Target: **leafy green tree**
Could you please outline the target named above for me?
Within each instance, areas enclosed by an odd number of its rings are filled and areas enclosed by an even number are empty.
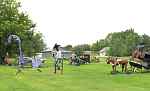
[[[131,28],[132,29],[129,29],[125,31],[112,33],[107,36],[106,39],[109,46],[110,48],[111,46],[111,50],[109,51],[109,55],[118,56],[127,56],[131,55],[133,48],[135,48],[135,46],[136,46],[140,43],[141,39],[140,35],[139,35],[133,31],[135,30]]]
[[[23,41],[22,45],[24,52],[26,55],[27,56],[32,56],[36,53],[38,53],[42,51],[43,51],[43,50],[46,46],[44,42],[42,37],[42,33],[34,33],[31,39],[28,37],[24,38]]]
[[[21,4],[20,4],[19,0],[0,0],[0,56],[3,56],[7,53],[5,52],[9,52],[10,55],[14,56],[18,53],[17,49],[17,45],[14,43],[13,43],[10,45],[7,44],[7,39],[10,34],[14,34],[19,36],[21,38],[22,42],[23,52],[24,50],[25,55],[29,55],[30,55],[32,51],[30,50],[32,49],[35,51],[33,52],[38,52],[42,50],[45,46],[44,42],[43,41],[41,33],[30,31],[35,28],[35,25],[26,13],[22,12],[20,8],[21,8]],[[33,48],[29,45],[32,45],[33,43],[35,47]],[[29,51],[31,51],[30,54],[29,53]]]
[[[143,44],[150,46],[150,36],[149,36],[145,34],[143,35],[142,36],[142,40]]]
[[[73,48],[73,49],[77,55],[81,55],[84,51],[90,51],[90,45],[86,44],[82,44],[84,45],[78,45]]]
[[[91,49],[91,50],[96,51],[98,51],[105,47],[110,47],[109,52],[108,50],[108,55],[115,56],[127,56],[131,55],[132,51],[136,46],[142,42],[144,42],[146,44],[150,43],[150,39],[148,35],[143,35],[142,37],[133,31],[135,30],[131,28],[132,29],[128,29],[125,31],[117,32],[109,33],[105,39],[102,39],[98,41],[95,42],[97,43],[93,43]]]
[[[106,41],[104,39],[100,39],[102,40],[96,41],[96,43],[93,43],[91,47],[91,50],[94,51],[98,51],[107,46]]]
[[[73,46],[71,45],[66,45],[64,48],[67,50],[72,51],[73,50]]]

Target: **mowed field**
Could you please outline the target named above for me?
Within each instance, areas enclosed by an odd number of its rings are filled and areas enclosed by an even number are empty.
[[[20,73],[16,76],[16,67],[0,66],[0,91],[150,91],[150,73],[134,73],[130,74],[120,73],[114,75],[110,74],[111,69],[111,65],[109,65],[103,62],[99,63],[94,63],[85,65],[77,66],[67,65],[69,64],[65,63],[64,68],[64,73],[63,75],[59,74],[61,73],[53,74],[53,69],[52,64],[48,63],[47,62],[43,68],[41,68],[42,72],[38,72],[37,70],[29,68],[26,68]]]

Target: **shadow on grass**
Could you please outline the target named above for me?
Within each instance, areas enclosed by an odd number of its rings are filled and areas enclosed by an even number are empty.
[[[130,71],[126,72],[118,72],[120,71],[115,72],[111,71],[110,73],[111,75],[124,74],[130,75],[131,74],[150,74],[150,70],[145,70],[141,72],[134,72]]]

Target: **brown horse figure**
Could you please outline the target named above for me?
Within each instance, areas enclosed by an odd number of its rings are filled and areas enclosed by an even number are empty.
[[[138,49],[136,49],[132,54],[132,60],[137,62],[140,63],[141,63],[144,58],[144,56],[143,52]]]
[[[141,69],[141,73],[142,71],[142,63],[144,59],[144,53],[141,49],[140,51],[140,48],[135,49],[132,53],[132,61],[129,62],[129,63],[131,67],[132,72],[135,72],[135,68]]]
[[[4,63],[10,65],[12,64],[11,59],[10,60],[9,56],[7,52],[6,55],[4,59]]]
[[[128,60],[126,59],[120,59],[112,57],[108,57],[106,61],[108,65],[109,64],[113,64],[112,65],[113,72],[116,72],[116,67],[119,65],[123,66],[122,67],[122,72],[125,72],[123,71],[127,72],[127,70]]]

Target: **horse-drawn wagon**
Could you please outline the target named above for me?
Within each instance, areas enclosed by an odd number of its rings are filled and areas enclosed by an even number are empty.
[[[135,49],[132,54],[132,60],[134,60],[129,62],[130,66],[131,65],[133,72],[135,68],[139,68],[142,69],[142,68],[146,69],[150,69],[150,55],[149,48],[150,46],[140,45],[138,45]]]
[[[150,46],[140,45],[138,45],[132,53],[132,57],[130,61],[127,60],[129,59],[119,58],[111,57],[107,58],[106,62],[108,63],[106,64],[112,64],[113,73],[114,72],[116,72],[116,66],[118,65],[122,65],[122,73],[124,69],[126,72],[129,71],[135,72],[135,71],[140,69],[141,73],[142,72],[142,68],[147,69],[145,70],[150,70],[150,50],[149,48]],[[127,68],[128,62],[130,66],[129,68],[128,66],[128,71]],[[131,69],[129,69],[130,67]]]

